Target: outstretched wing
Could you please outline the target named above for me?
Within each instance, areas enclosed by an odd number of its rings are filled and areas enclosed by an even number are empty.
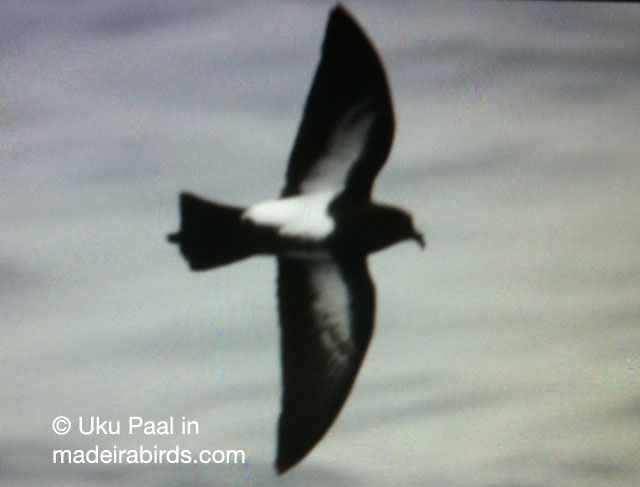
[[[321,59],[306,104],[302,120],[290,158],[285,187],[282,192],[282,196],[323,191],[338,193],[346,190],[352,197],[368,199],[376,176],[386,159],[391,147],[394,128],[393,112],[388,84],[380,59],[365,34],[343,7],[337,6],[332,11],[327,25]]]
[[[350,391],[366,351],[373,330],[375,291],[363,256],[355,262],[339,263],[333,260],[315,260],[279,258],[278,292],[281,327],[283,382],[282,413],[279,420],[277,470],[281,473],[296,464],[318,443],[336,418]]]

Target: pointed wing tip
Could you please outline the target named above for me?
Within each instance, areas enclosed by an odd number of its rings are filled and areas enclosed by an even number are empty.
[[[363,29],[359,25],[350,11],[341,4],[337,4],[330,12],[327,24],[327,31],[336,31],[340,32],[345,31],[350,32],[354,30],[364,35]]]
[[[346,9],[341,3],[337,3],[332,9],[330,13],[331,13],[332,17],[334,15],[338,15],[349,16],[349,12]]]
[[[312,437],[312,442],[309,436],[300,436],[300,430],[292,430],[288,421],[283,420],[284,413],[280,418],[276,460],[274,465],[278,475],[285,473],[300,462],[314,447],[323,435],[316,437]],[[283,427],[284,424],[289,424],[288,428]]]
[[[330,12],[329,21],[328,23],[330,24],[337,20],[346,21],[355,25],[355,21],[352,15],[342,4],[339,3],[334,6]]]
[[[283,441],[279,437],[277,456],[274,466],[278,475],[281,475],[285,473],[300,462],[309,452],[313,448],[301,448],[294,443]]]
[[[281,475],[287,472],[290,468],[294,466],[296,462],[287,462],[283,460],[282,460],[279,456],[274,465],[277,475]]]

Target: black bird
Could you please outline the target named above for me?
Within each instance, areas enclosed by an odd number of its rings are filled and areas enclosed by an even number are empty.
[[[351,389],[372,335],[375,309],[375,290],[367,268],[367,255],[405,239],[414,239],[424,248],[424,237],[415,229],[410,214],[396,208],[371,202],[371,192],[375,177],[387,158],[393,138],[394,122],[389,88],[381,62],[368,38],[346,10],[338,4],[330,13],[320,60],[289,161],[285,185],[280,198],[245,208],[220,205],[187,193],[180,195],[181,228],[168,239],[177,244],[193,270],[210,269],[257,254],[275,255],[278,260],[278,284],[283,390],[278,436],[277,471],[282,473],[300,461],[320,440],[335,420]]]

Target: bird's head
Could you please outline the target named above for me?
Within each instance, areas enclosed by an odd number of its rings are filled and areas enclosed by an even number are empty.
[[[426,240],[422,232],[416,229],[411,215],[401,209],[385,206],[377,206],[378,210],[375,213],[375,217],[373,224],[372,234],[376,235],[374,247],[374,251],[387,247],[395,243],[406,240],[415,240],[422,248],[426,248]]]

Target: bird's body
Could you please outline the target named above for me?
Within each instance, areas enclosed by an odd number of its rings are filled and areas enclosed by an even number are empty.
[[[322,57],[306,104],[302,122],[290,158],[282,197],[243,208],[217,204],[188,193],[181,194],[181,228],[168,239],[178,245],[193,270],[211,269],[254,255],[275,255],[278,260],[278,297],[282,344],[283,389],[282,410],[279,423],[277,468],[280,473],[296,464],[317,444],[336,418],[349,393],[361,364],[373,330],[375,307],[375,290],[366,265],[367,255],[405,239],[414,239],[424,246],[423,236],[414,229],[411,216],[402,210],[370,201],[373,183],[390,150],[394,123],[389,89],[380,60],[362,30],[340,5],[331,11],[324,42]]]

